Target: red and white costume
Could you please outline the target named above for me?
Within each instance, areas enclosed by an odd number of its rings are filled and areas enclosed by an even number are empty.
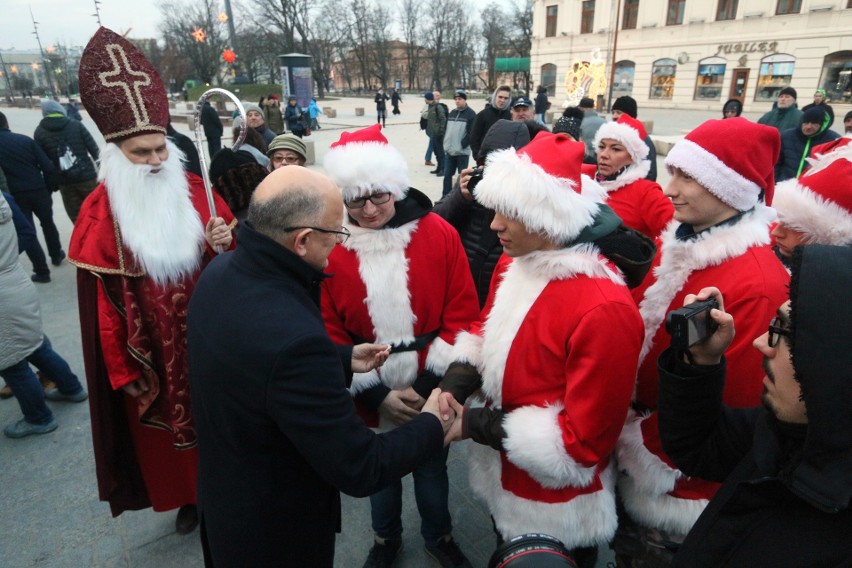
[[[757,199],[761,189],[772,198],[773,141],[777,158],[777,133],[749,122],[759,130],[753,137],[764,146],[763,180],[749,172],[741,174],[730,166],[736,160],[712,154],[718,149],[700,135],[709,123],[724,123],[720,120],[707,122],[694,131],[668,155],[667,165],[681,169],[722,200],[738,209],[747,211],[735,222],[723,223],[681,240],[676,234],[680,223],[673,221],[662,234],[660,247],[652,269],[641,286],[632,290],[645,324],[645,333],[636,385],[635,408],[628,419],[618,445],[619,491],[628,513],[641,524],[679,535],[686,535],[719,485],[697,478],[688,478],[676,469],[662,450],[656,414],[658,389],[657,358],[671,343],[665,328],[666,313],[683,306],[685,296],[710,286],[719,287],[724,298],[726,311],[733,315],[737,328],[736,336],[726,352],[728,369],[723,402],[731,407],[746,407],[758,405],[764,375],[761,353],[752,347],[753,340],[765,332],[767,324],[787,297],[789,276],[770,248],[769,226],[775,218],[775,212]],[[723,182],[722,167],[729,178]],[[727,196],[722,189],[737,192]],[[761,155],[752,161],[759,164]]]
[[[609,541],[617,526],[611,455],[629,405],[642,333],[641,319],[618,270],[601,256],[595,244],[585,243],[554,250],[539,250],[511,259],[503,255],[497,267],[483,315],[483,323],[458,339],[454,359],[475,365],[482,375],[485,404],[504,411],[504,453],[476,443],[471,447],[470,484],[475,493],[486,501],[500,533],[506,539],[529,532],[542,532],[558,538],[569,548],[592,546]],[[589,195],[579,195],[580,169],[584,146],[561,135],[540,135],[517,154],[511,149],[490,156],[485,176],[475,190],[477,200],[503,214],[522,221],[527,230],[543,232],[555,242],[570,242],[593,221],[598,205]]]
[[[595,147],[604,139],[611,139],[620,141],[631,156],[633,162],[614,180],[597,180],[607,193],[606,202],[622,220],[624,225],[640,232],[653,239],[657,239],[672,218],[674,209],[669,198],[665,196],[660,185],[655,182],[645,179],[650,169],[650,163],[647,158],[648,148],[644,141],[647,135],[641,122],[623,113],[616,122],[610,122],[601,126],[595,136]]]

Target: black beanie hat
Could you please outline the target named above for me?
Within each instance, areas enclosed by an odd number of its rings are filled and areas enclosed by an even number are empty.
[[[615,100],[612,106],[612,110],[619,110],[633,118],[637,118],[638,112],[638,108],[636,100],[629,96],[621,96]]]
[[[784,95],[789,95],[793,97],[795,99],[797,99],[797,93],[795,89],[791,87],[786,87],[779,92],[779,96]]]
[[[823,125],[825,121],[827,113],[825,109],[824,105],[818,105],[805,110],[802,115],[801,124],[809,123]]]
[[[575,140],[580,141],[580,126],[584,117],[583,111],[577,107],[568,107],[563,111],[563,115],[557,121],[553,128],[553,133],[566,133]]]

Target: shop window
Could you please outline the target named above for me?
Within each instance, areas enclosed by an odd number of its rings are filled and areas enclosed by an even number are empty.
[[[736,0],[718,0],[718,3],[716,19],[717,21],[730,20],[734,20],[736,16],[738,1]]]
[[[625,60],[616,62],[614,72],[613,97],[628,95],[632,95],[635,71],[635,63],[632,61]]]
[[[557,69],[556,65],[547,63],[541,66],[541,76],[540,85],[544,86],[547,90],[547,94],[550,98],[556,95],[556,75]]]
[[[718,57],[711,57],[699,61],[694,98],[696,100],[720,100],[723,87],[723,81],[726,68],[726,59]]]
[[[592,33],[594,24],[595,0],[586,0],[582,2],[581,23],[581,28],[580,33],[583,34]]]
[[[795,65],[795,57],[785,54],[776,54],[762,58],[759,69],[759,73],[755,98],[756,101],[773,101],[777,99],[778,92],[784,88],[790,86]]]
[[[546,37],[555,37],[556,35],[557,25],[558,5],[546,6]]]
[[[683,21],[686,0],[669,0],[668,4],[667,19],[666,25],[681,25]]]
[[[636,29],[637,25],[639,5],[639,0],[626,0],[625,5],[622,24],[622,29]]]
[[[828,100],[833,103],[842,103],[847,104],[852,103],[852,51],[842,51],[829,54],[825,57],[822,71],[819,82],[820,88],[825,89]]]
[[[778,0],[776,15],[795,14],[800,13],[801,5],[801,0]]]
[[[674,59],[661,59],[654,62],[652,70],[651,86],[649,99],[671,99],[673,94],[677,64]]]

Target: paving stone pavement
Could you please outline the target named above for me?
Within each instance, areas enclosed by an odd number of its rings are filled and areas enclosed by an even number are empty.
[[[183,537],[174,533],[174,512],[156,513],[150,510],[126,513],[113,519],[106,504],[98,501],[91,441],[88,404],[49,403],[61,427],[53,433],[14,440],[0,436],[0,509],[5,522],[0,544],[0,566],[7,568],[42,567],[71,568],[81,567],[188,568],[203,566],[198,532]],[[467,473],[467,446],[468,442],[452,445],[449,461],[451,510],[456,539],[475,567],[485,567],[495,545],[490,519],[484,506],[470,494]],[[64,357],[84,383],[84,371],[80,344],[75,268],[66,262],[52,270],[50,283],[36,285],[40,297],[44,329],[58,353]],[[418,125],[422,100],[408,94],[403,101],[401,117],[390,115],[384,134],[408,159],[412,184],[436,200],[441,194],[441,179],[429,173],[423,159],[427,140]],[[336,568],[360,567],[371,545],[369,500],[343,497],[343,532],[337,537]],[[371,101],[364,99],[343,99],[322,104],[337,108],[337,119],[319,118],[323,128],[307,139],[315,143],[318,165],[330,143],[337,139],[341,130],[371,125]],[[423,551],[410,475],[404,482],[404,548],[397,565],[402,568],[436,565]],[[716,113],[659,110],[645,113],[655,120],[655,134],[677,137],[707,118],[716,118]],[[38,110],[3,108],[13,131],[31,136],[42,116]],[[66,251],[72,228],[58,195],[54,193],[54,216]],[[0,401],[0,426],[20,418],[20,411],[14,399]],[[100,144],[104,141],[84,111],[84,124]],[[603,549],[597,566],[603,567],[613,559],[609,551]],[[355,117],[354,107],[366,107],[366,117]],[[469,101],[475,110],[482,108],[482,100]],[[27,271],[31,268],[25,254],[20,258]],[[176,127],[191,136],[184,124]],[[661,178],[666,176],[660,159]]]

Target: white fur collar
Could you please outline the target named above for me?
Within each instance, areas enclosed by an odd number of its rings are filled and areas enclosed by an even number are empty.
[[[677,239],[675,234],[680,223],[672,220],[661,235],[661,264],[654,270],[655,282],[647,289],[639,307],[645,326],[645,338],[640,355],[640,366],[653,346],[653,339],[668,310],[673,299],[682,289],[692,272],[720,264],[745,253],[750,247],[769,244],[769,224],[776,219],[775,210],[759,203],[752,212],[746,213],[738,223],[714,227],[700,233],[695,239],[683,241]]]
[[[503,375],[507,358],[513,341],[529,310],[550,281],[568,279],[580,275],[596,278],[605,278],[624,285],[622,276],[608,267],[600,256],[597,247],[590,243],[553,251],[539,251],[514,259],[504,274],[497,290],[493,306],[484,325],[484,338],[482,344],[482,359],[483,392],[497,406],[501,405]]]
[[[646,159],[630,165],[616,179],[608,181],[602,181],[598,182],[608,193],[612,192],[636,181],[645,178],[648,174],[650,170],[650,161]]]
[[[384,343],[411,342],[414,338],[414,325],[416,317],[411,306],[409,286],[408,261],[405,252],[418,225],[418,220],[407,223],[400,227],[375,230],[363,228],[350,222],[348,217],[343,225],[353,234],[343,246],[355,252],[358,259],[359,274],[366,288],[365,303],[373,325],[377,342]],[[418,366],[418,355],[416,351],[393,353],[378,371],[383,383],[391,389],[403,388],[410,385],[417,376]]]

